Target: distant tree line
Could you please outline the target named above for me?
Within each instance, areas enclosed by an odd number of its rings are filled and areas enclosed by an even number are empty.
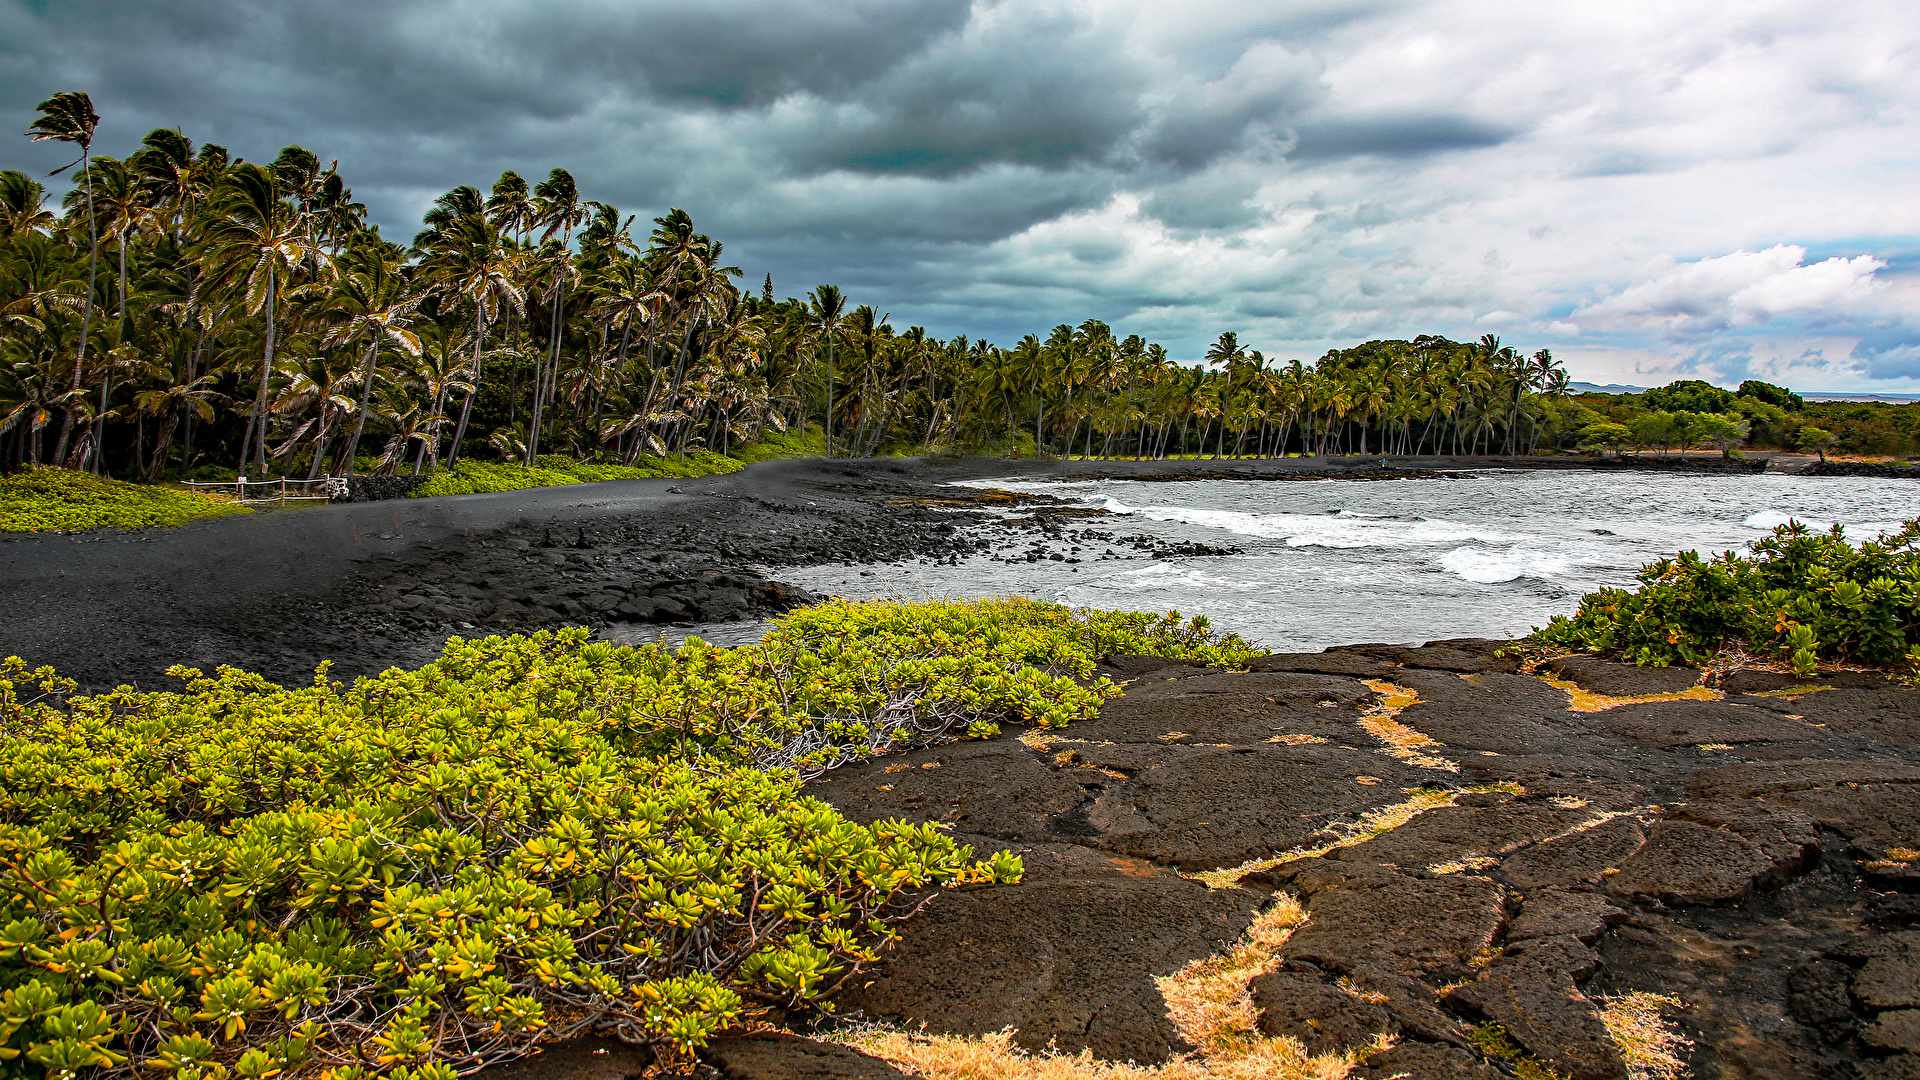
[[[1686,446],[1732,439],[1719,421],[1652,421],[1641,414],[1724,416],[1741,410],[1712,402],[1570,400],[1565,372],[1544,349],[1528,356],[1494,338],[1382,340],[1328,353],[1315,363],[1273,361],[1224,332],[1195,367],[1174,362],[1162,347],[1091,320],[1001,345],[892,327],[889,317],[823,284],[803,298],[775,299],[770,275],[756,292],[684,210],[668,209],[642,235],[616,206],[584,198],[562,168],[535,183],[505,172],[487,190],[461,185],[439,197],[405,247],[382,237],[333,164],[296,145],[261,165],[163,128],[122,159],[93,152],[98,117],[84,93],[49,98],[28,136],[75,146],[75,182],[55,215],[40,181],[16,171],[0,172],[0,467],[47,463],[136,477],[426,471],[467,454],[531,462],[544,451],[606,462],[730,446],[798,426],[822,432],[833,455],[956,449],[1001,453],[1127,456],[1332,454],[1517,454],[1549,449]],[[1742,412],[1743,434],[1799,431],[1796,406],[1766,402],[1766,415]]]
[[[1863,456],[1902,456],[1920,447],[1920,407],[1874,402],[1808,402],[1788,389],[1753,379],[1742,383],[1734,392],[1697,380],[1682,380],[1636,395],[1586,394],[1571,399],[1572,447],[1591,452],[1671,452],[1708,447],[1730,453],[1742,447],[1805,451],[1825,456],[1829,451]]]

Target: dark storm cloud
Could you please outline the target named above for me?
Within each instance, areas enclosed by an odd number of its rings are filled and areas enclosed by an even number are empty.
[[[991,164],[1012,164],[1052,170],[1107,159],[1146,116],[1141,97],[1151,75],[1113,30],[1092,24],[1078,12],[1038,5],[1008,8],[979,20],[964,34],[936,42],[840,100],[797,103],[774,138],[787,161],[801,170],[848,169],[863,172],[945,176]]]
[[[1297,130],[1298,143],[1288,155],[1295,160],[1307,161],[1367,155],[1402,158],[1417,157],[1454,150],[1475,149],[1500,145],[1518,134],[1516,130],[1460,116],[1431,115],[1366,118],[1339,118],[1320,120],[1300,126]]]
[[[1263,211],[1249,203],[1259,187],[1259,177],[1249,170],[1228,169],[1199,174],[1159,186],[1142,204],[1142,210],[1171,228],[1193,230],[1223,230],[1251,226],[1260,219]]]
[[[1785,242],[1749,229],[1804,204],[1790,238],[1824,257],[1887,250],[1886,279],[1920,272],[1902,193],[1824,226],[1816,209],[1852,206],[1888,162],[1910,162],[1901,133],[1913,113],[1893,0],[1836,0],[1829,19],[1789,26],[1765,5],[1598,9],[1579,22],[1519,0],[1212,0],[353,0],[0,0],[0,127],[23,131],[37,102],[57,90],[87,89],[104,115],[98,149],[122,155],[150,128],[164,125],[258,161],[295,142],[338,164],[389,237],[409,238],[430,199],[456,184],[488,185],[506,167],[537,180],[557,165],[573,171],[583,193],[648,218],[679,205],[757,281],[770,268],[782,296],[833,280],[908,323],[999,340],[1090,316],[1158,338],[1189,360],[1227,323],[1254,340],[1310,342],[1408,332],[1537,334],[1589,301],[1631,293],[1661,259],[1689,264]],[[1765,289],[1698,301],[1734,313],[1703,336],[1800,334],[1829,318],[1821,305]],[[1849,370],[1866,379],[1920,374],[1905,316],[1864,328]],[[1823,185],[1856,185],[1828,199],[1771,187],[1816,135],[1881,147],[1817,160]],[[1701,341],[1675,342],[1650,299],[1597,342],[1681,357]],[[1674,186],[1719,163],[1701,214],[1652,188],[1628,190],[1607,178],[1638,174]],[[0,138],[0,165],[42,173],[69,160],[62,147]],[[1839,311],[1881,313],[1862,299]]]

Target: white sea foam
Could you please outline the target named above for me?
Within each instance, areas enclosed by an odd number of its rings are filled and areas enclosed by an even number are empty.
[[[1819,520],[1802,515],[1793,514],[1772,510],[1766,510],[1751,514],[1743,520],[1743,525],[1749,528],[1765,531],[1769,531],[1790,521],[1796,521],[1817,532],[1823,532],[1831,528],[1832,522]]]
[[[1491,543],[1513,542],[1523,538],[1491,527],[1420,518],[1377,516],[1343,513],[1303,514],[1282,513],[1258,514],[1239,511],[1175,506],[1132,506],[1109,496],[1104,504],[1109,513],[1184,523],[1249,536],[1283,541],[1289,547],[1361,548],[1368,547],[1396,548],[1476,541]]]
[[[1231,578],[1208,573],[1182,565],[1156,562],[1143,567],[1119,571],[1094,580],[1088,584],[1098,587],[1139,589],[1193,588],[1211,590],[1239,590],[1268,587],[1272,582],[1243,578]]]
[[[1502,583],[1520,578],[1547,578],[1565,571],[1571,561],[1564,557],[1518,546],[1499,550],[1465,546],[1447,552],[1439,557],[1438,563],[1448,571],[1466,580],[1486,584]]]

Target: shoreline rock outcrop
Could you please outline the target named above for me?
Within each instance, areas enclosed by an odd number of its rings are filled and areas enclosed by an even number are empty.
[[[1603,698],[1576,711],[1568,691],[1525,673],[1492,642],[1459,641],[1264,657],[1239,674],[1151,658],[1112,657],[1103,670],[1128,684],[1097,719],[1057,731],[930,747],[837,770],[810,788],[856,821],[895,817],[940,823],[981,850],[1008,848],[1027,860],[1024,884],[936,895],[902,927],[904,940],[839,992],[842,1013],[960,1036],[1016,1028],[1015,1044],[1152,1064],[1188,1051],[1154,983],[1193,959],[1224,952],[1274,895],[1294,897],[1306,916],[1248,989],[1261,1034],[1294,1036],[1311,1052],[1362,1047],[1384,1032],[1394,1048],[1364,1057],[1353,1077],[1510,1077],[1522,1060],[1575,1080],[1626,1080],[1632,1060],[1606,1024],[1607,1004],[1637,992],[1679,1000],[1665,1022],[1692,1044],[1692,1076],[1912,1076],[1920,1060],[1920,920],[1920,692],[1865,672],[1794,681],[1764,672],[1735,673],[1707,699],[1631,700],[1675,693],[1682,674],[1573,658],[1549,673]],[[1365,680],[1419,694],[1393,712]]]

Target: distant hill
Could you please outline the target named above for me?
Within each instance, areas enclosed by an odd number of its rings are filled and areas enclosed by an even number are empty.
[[[1878,394],[1866,392],[1826,392],[1796,391],[1805,399],[1812,401],[1846,401],[1909,404],[1920,402],[1920,394]],[[1567,384],[1571,393],[1637,394],[1646,392],[1647,387],[1619,384],[1598,384],[1581,381],[1574,381]]]
[[[1848,393],[1818,392],[1801,392],[1802,397],[1811,401],[1839,401],[1874,402],[1900,404],[1912,404],[1920,401],[1920,395],[1912,394],[1876,394],[1860,392]]]
[[[1645,387],[1616,384],[1597,384],[1580,381],[1568,382],[1569,390],[1573,393],[1592,393],[1625,394],[1643,393],[1650,388]]]

